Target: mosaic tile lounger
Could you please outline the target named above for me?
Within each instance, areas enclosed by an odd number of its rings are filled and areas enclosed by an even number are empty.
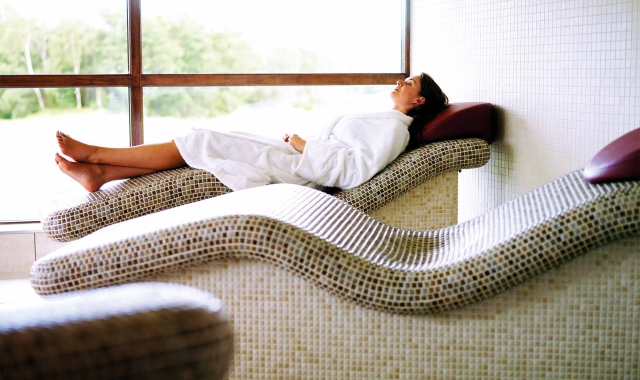
[[[107,227],[68,245],[37,261],[31,268],[31,283],[37,294],[46,295],[135,281],[150,276],[231,258],[248,258],[267,262],[297,274],[339,297],[365,307],[392,313],[419,314],[442,312],[474,303],[501,292],[603,244],[640,233],[640,181],[632,181],[593,185],[584,181],[580,171],[575,171],[470,221],[433,231],[413,231],[392,227],[378,221],[336,198],[316,190],[290,185],[275,185],[233,193],[145,216]]]
[[[360,210],[368,213],[388,204],[409,191],[446,172],[483,166],[488,162],[490,155],[489,144],[493,136],[493,106],[488,103],[457,103],[426,127],[424,141],[437,141],[401,155],[391,164],[368,182],[354,189],[336,191],[333,195],[344,200]],[[91,193],[72,191],[59,194],[42,208],[41,220],[44,233],[51,238],[61,241],[72,241],[108,225],[151,213],[231,192],[232,191],[207,172],[188,168],[181,168],[140,177],[105,187],[99,191]],[[455,138],[461,136],[475,136],[472,138]]]
[[[265,378],[420,378],[492,379],[553,378],[571,379],[602,378],[635,378],[640,361],[639,324],[640,243],[639,224],[640,181],[590,185],[575,171],[485,215],[460,225],[435,231],[399,230],[379,223],[336,199],[305,188],[291,188],[279,195],[276,188],[255,189],[281,199],[282,203],[253,216],[225,214],[223,198],[211,199],[104,228],[38,261],[32,268],[32,285],[42,295],[133,281],[157,281],[181,283],[208,291],[223,299],[234,333],[234,358],[228,373],[230,379]],[[548,272],[542,272],[588,251],[585,255]],[[433,315],[405,315],[393,313],[420,313],[442,311]],[[235,193],[223,196],[240,201],[244,195]],[[511,286],[504,294],[485,299]],[[528,283],[514,286],[532,275]],[[264,216],[273,213],[279,220]],[[449,311],[472,302],[478,303]]]
[[[51,300],[19,304],[0,310],[0,379],[11,379],[220,379],[227,373],[233,350],[233,338],[228,321],[221,313],[221,302],[205,292],[185,286],[159,283],[124,284],[123,285],[59,296]]]

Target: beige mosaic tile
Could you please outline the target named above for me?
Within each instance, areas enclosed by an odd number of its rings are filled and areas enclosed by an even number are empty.
[[[497,296],[464,308],[429,316],[401,316],[363,308],[340,299],[288,271],[263,262],[236,260],[199,265],[190,269],[149,278],[144,280],[176,282],[208,290],[225,300],[225,309],[233,326],[235,351],[229,379],[266,378],[292,379],[344,378],[363,379],[466,379],[470,380],[521,379],[635,379],[640,361],[639,288],[633,285],[640,283],[640,236],[612,243],[528,281]]]
[[[369,212],[371,216],[380,221],[396,227],[418,230],[435,229],[453,225],[457,223],[458,176],[458,172],[454,170],[441,174],[434,178],[421,184],[398,197],[395,201],[388,203],[380,208]]]

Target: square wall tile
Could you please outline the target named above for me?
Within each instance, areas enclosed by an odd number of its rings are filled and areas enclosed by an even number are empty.
[[[0,234],[0,277],[5,278],[14,278],[18,275],[28,275],[30,267],[35,262],[35,253],[34,234],[28,233],[26,234]]]
[[[475,217],[571,171],[584,167],[598,150],[621,135],[640,126],[640,7],[637,0],[589,1],[557,0],[520,1],[506,0],[412,0],[411,67],[414,74],[423,71],[430,74],[453,102],[490,102],[496,107],[499,133],[491,148],[491,159],[484,167],[462,172],[459,178],[459,222]]]

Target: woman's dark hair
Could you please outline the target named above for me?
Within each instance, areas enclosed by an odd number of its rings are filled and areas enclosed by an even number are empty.
[[[407,115],[413,117],[413,121],[409,127],[410,139],[407,149],[412,149],[416,148],[420,145],[417,138],[419,134],[427,123],[434,119],[439,112],[449,106],[449,102],[448,98],[435,81],[427,73],[420,73],[420,86],[421,90],[419,95],[425,98],[424,104],[409,111]]]

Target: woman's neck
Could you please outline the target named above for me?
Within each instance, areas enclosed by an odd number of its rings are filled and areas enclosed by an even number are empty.
[[[397,105],[392,108],[392,109],[402,113],[406,115],[408,115],[408,112],[412,109],[410,108],[406,108],[406,109],[400,106]]]

